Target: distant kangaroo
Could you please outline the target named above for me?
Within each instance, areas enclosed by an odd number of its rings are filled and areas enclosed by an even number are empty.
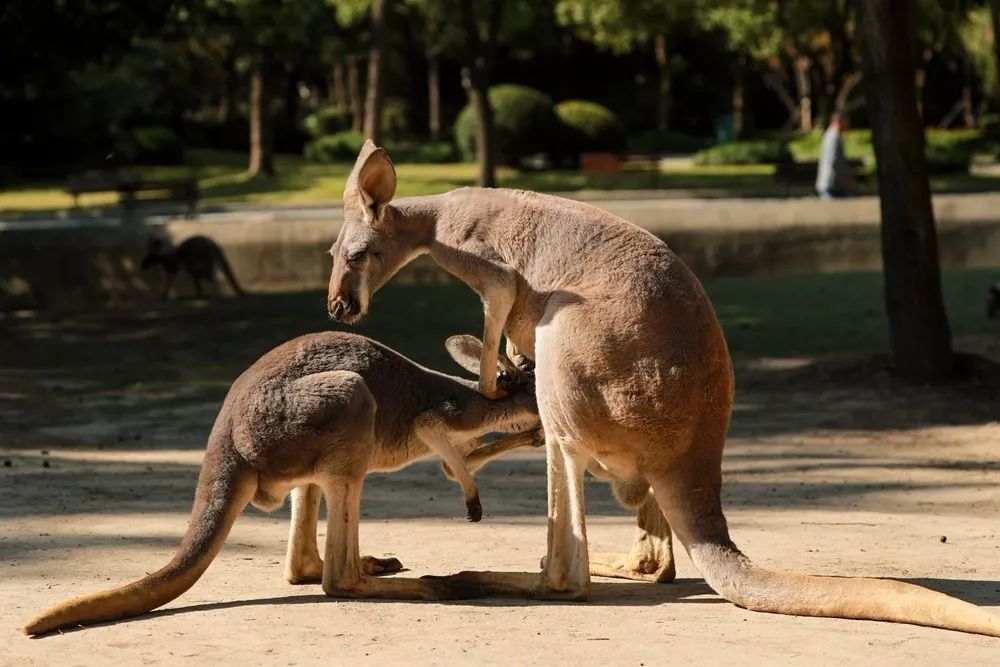
[[[221,269],[234,292],[239,295],[244,293],[237,281],[223,251],[215,241],[207,237],[198,235],[187,238],[175,247],[167,240],[155,237],[151,239],[145,256],[141,265],[143,270],[158,265],[162,265],[166,273],[166,280],[161,299],[169,299],[170,291],[180,270],[185,271],[192,277],[198,299],[203,297],[202,281],[206,282],[214,290],[216,286],[215,270],[217,265]]]
[[[508,398],[498,401],[484,399],[474,382],[432,371],[365,337],[341,332],[328,332],[297,337],[265,354],[236,380],[227,394],[210,436],[199,479],[190,524],[178,550],[168,565],[132,584],[68,600],[43,611],[22,628],[30,636],[59,628],[140,615],[175,599],[193,585],[216,556],[237,517],[249,502],[264,510],[276,510],[293,487],[292,522],[285,575],[291,583],[322,580],[323,591],[330,596],[435,599],[451,597],[448,584],[428,579],[375,579],[371,575],[401,570],[400,561],[359,556],[358,530],[362,484],[368,471],[397,469],[414,460],[436,452],[454,471],[463,487],[469,519],[478,522],[482,513],[478,491],[462,459],[485,433],[500,431],[516,433],[471,456],[474,467],[507,449],[535,442],[539,425],[532,386],[523,380]],[[471,335],[449,338],[448,351],[462,364],[478,363],[482,345]],[[320,560],[315,538],[320,489],[326,496],[328,524],[324,559]]]
[[[364,145],[344,188],[344,224],[331,250],[334,260],[328,295],[328,312],[344,322],[357,322],[367,311],[372,295],[404,265],[424,252],[480,295],[485,313],[479,389],[490,398],[503,395],[493,373],[504,333],[510,349],[534,361],[538,407],[546,439],[549,496],[548,549],[541,574],[466,572],[445,578],[462,596],[519,595],[546,598],[586,598],[590,588],[590,572],[642,579],[663,569],[672,528],[708,584],[726,599],[751,610],[788,614],[894,621],[1000,636],[1000,618],[968,603],[914,585],[881,579],[823,577],[771,570],[754,565],[731,541],[721,504],[721,463],[733,398],[732,365],[721,326],[700,282],[660,238],[622,219],[585,203],[523,191],[467,188],[440,195],[393,200],[397,177],[387,153],[369,141]],[[620,502],[639,509],[637,519],[650,544],[627,555],[600,555],[591,569],[585,524],[583,476],[586,467],[611,480]]]

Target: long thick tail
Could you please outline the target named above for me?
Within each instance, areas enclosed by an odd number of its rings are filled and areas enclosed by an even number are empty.
[[[238,282],[224,253],[219,247],[217,250],[217,257],[222,270],[235,293],[241,295],[245,293],[244,291]]]
[[[652,484],[659,505],[707,583],[719,594],[736,605],[754,611],[782,614],[896,622],[1000,637],[1000,617],[974,605],[922,587],[893,580],[823,576],[772,570],[756,566],[731,542],[716,491],[705,487],[689,486],[660,480]]]
[[[22,629],[25,634],[36,635],[57,629],[95,622],[115,620],[145,613],[169,602],[187,591],[200,577],[219,551],[235,520],[251,499],[257,486],[256,474],[228,443],[213,439],[206,454],[199,478],[191,520],[178,551],[167,565],[139,580],[121,587],[74,598],[48,608],[30,620]]]

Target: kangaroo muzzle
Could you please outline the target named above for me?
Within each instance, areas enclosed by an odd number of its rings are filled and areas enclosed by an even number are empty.
[[[328,301],[327,306],[329,316],[333,319],[340,322],[349,323],[357,319],[360,314],[361,307],[356,300],[348,297],[338,296]]]

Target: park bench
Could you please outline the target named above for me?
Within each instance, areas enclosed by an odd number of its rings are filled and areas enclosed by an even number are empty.
[[[187,205],[189,217],[194,217],[199,193],[196,178],[158,179],[143,179],[138,174],[126,172],[89,172],[70,177],[65,191],[73,197],[73,208],[79,207],[79,196],[85,193],[108,192],[118,192],[119,201],[127,217],[140,202],[181,202]]]
[[[774,175],[776,180],[789,184],[811,184],[815,183],[819,163],[815,161],[787,161],[776,164]],[[867,180],[863,171],[864,163],[857,158],[848,160],[857,181],[862,184]]]
[[[610,152],[586,152],[580,154],[580,173],[585,174],[615,174],[625,172],[638,173],[648,173],[650,177],[650,188],[659,189],[660,160],[658,155],[622,154]]]

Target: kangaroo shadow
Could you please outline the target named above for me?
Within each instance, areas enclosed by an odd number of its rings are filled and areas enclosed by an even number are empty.
[[[521,598],[487,598],[441,601],[409,601],[388,599],[364,598],[359,600],[367,603],[404,603],[420,606],[426,605],[467,606],[495,608],[504,607],[564,606],[617,607],[649,607],[678,602],[726,603],[724,599],[717,596],[701,579],[679,579],[672,583],[662,585],[634,582],[593,582],[590,600],[584,601],[550,601]],[[187,605],[156,610],[133,618],[130,622],[137,622],[178,615],[242,608],[312,604],[347,601],[347,599],[329,597],[321,593],[303,593],[288,595]],[[65,629],[36,637],[42,638],[56,634],[68,634],[92,628],[114,625],[122,621],[116,620]],[[705,599],[699,596],[712,596]]]
[[[728,604],[727,600],[717,595],[702,579],[682,578],[668,584],[593,581],[590,599],[583,601],[552,601],[522,598],[489,598],[443,601],[405,601],[367,598],[364,603],[406,603],[420,606],[430,604],[450,606],[465,606],[491,608],[510,608],[547,606],[626,607],[652,607],[673,603]],[[188,605],[156,610],[134,618],[132,623],[177,615],[243,608],[313,604],[344,600],[344,598],[331,598],[319,593],[298,594]],[[991,581],[935,578],[901,578],[895,580],[920,586],[956,597],[973,604],[991,606],[1000,605],[1000,581]],[[95,627],[114,625],[120,620],[61,630],[58,634],[67,634]],[[38,636],[42,639],[55,633]]]

